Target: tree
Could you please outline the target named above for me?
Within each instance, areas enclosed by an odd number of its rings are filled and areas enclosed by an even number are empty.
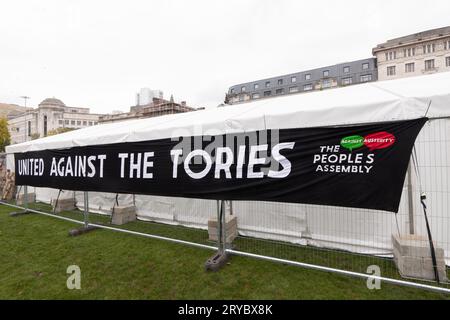
[[[58,128],[51,130],[47,133],[47,136],[51,136],[67,132],[72,131],[75,129],[73,128],[59,127],[61,128]]]
[[[3,152],[5,151],[5,147],[10,144],[10,136],[8,128],[8,123],[6,118],[0,118],[0,151]]]

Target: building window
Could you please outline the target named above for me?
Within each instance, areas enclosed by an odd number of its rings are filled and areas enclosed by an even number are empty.
[[[278,83],[277,81],[278,85],[283,85],[283,79],[278,79]]]
[[[415,48],[407,48],[409,49],[404,49],[404,57],[408,57],[415,56]]]
[[[424,54],[429,53],[435,52],[435,47],[436,47],[434,43],[432,44],[428,44],[423,46],[423,48]]]
[[[259,84],[254,84],[254,90],[258,90],[259,88]]]
[[[28,121],[28,136],[31,136],[31,121]]]
[[[386,60],[392,60],[396,59],[397,56],[396,51],[392,51],[388,53],[386,53]]]
[[[253,93],[252,95],[252,99],[259,99],[260,98],[260,94],[258,93]]]
[[[89,121],[89,126],[92,126],[93,124],[93,122],[91,121]]]
[[[264,91],[264,97],[272,96],[271,95],[271,91]]]
[[[444,40],[444,49],[446,50],[450,50],[450,40],[446,40],[445,42]]]
[[[388,61],[389,60],[389,56],[387,52],[385,54],[385,60]]]
[[[81,126],[81,121],[77,121],[77,125],[80,126]]]
[[[323,70],[323,77],[328,77],[329,75],[329,70],[325,70],[324,72]]]
[[[387,67],[387,76],[395,76],[396,74],[396,67],[394,66],[389,66],[391,67]]]
[[[363,71],[364,70],[368,70],[369,68],[369,63],[363,63],[362,66]]]
[[[370,74],[366,75],[362,75],[360,78],[360,82],[367,82],[372,81],[372,75]]]
[[[294,76],[292,77],[291,78],[291,83],[296,83],[297,82],[297,78],[298,77]]]
[[[450,67],[450,57],[446,57],[446,67]]]
[[[353,81],[352,77],[345,77],[347,78],[343,78],[342,81],[342,85],[348,85],[352,84],[352,79]]]
[[[344,74],[345,73],[349,73],[350,71],[350,67],[349,66],[345,66],[343,69]]]
[[[276,90],[276,95],[279,95],[284,94],[284,89],[282,88]]]
[[[59,125],[63,125],[63,120],[58,120]]]
[[[405,65],[405,73],[410,73],[415,71],[415,64],[413,63],[408,63],[406,64]]]
[[[266,81],[265,83],[265,87],[268,88],[269,88],[271,84],[270,81]]]
[[[307,84],[303,86],[303,90],[305,91],[309,91],[313,90],[313,88],[312,84]]]
[[[47,117],[45,114],[43,118],[43,123],[44,137],[48,136],[47,135]]]
[[[305,76],[305,80],[310,80],[311,78],[311,74],[306,74]]]
[[[246,87],[244,86],[241,87],[241,92],[246,92]]]
[[[71,125],[75,125],[75,120],[71,120]]]
[[[435,67],[435,62],[434,64],[435,60],[433,59],[429,59],[431,60],[425,60],[425,70],[433,70]]]
[[[87,125],[87,121],[83,121],[83,126],[86,126]]]
[[[331,80],[329,79],[324,79],[322,83],[322,88],[330,88],[331,86]]]
[[[292,87],[290,87],[289,90],[290,93],[294,93],[299,92],[299,88],[296,86]]]

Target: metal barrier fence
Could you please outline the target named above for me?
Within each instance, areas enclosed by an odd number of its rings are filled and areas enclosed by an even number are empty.
[[[245,201],[221,202],[214,201],[160,197],[90,193],[22,187],[17,198],[25,200],[23,193],[31,190],[35,194],[37,202],[24,203],[19,207],[27,207],[33,211],[54,216],[85,225],[135,234],[224,252],[236,255],[241,255],[364,278],[379,279],[387,282],[450,293],[449,274],[446,265],[450,265],[450,119],[437,119],[428,122],[419,136],[405,183],[399,214],[369,210],[292,204]],[[111,214],[117,207],[135,206],[139,220],[119,226],[112,224]],[[56,214],[49,204],[59,198],[74,198],[78,210],[67,210]],[[425,204],[432,244],[429,240],[424,208],[421,199]],[[220,219],[221,208],[225,208],[223,220]]]

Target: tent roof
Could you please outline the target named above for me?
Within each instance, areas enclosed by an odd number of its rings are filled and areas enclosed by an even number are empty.
[[[387,81],[373,82],[340,88],[259,100],[254,102],[179,114],[99,125],[19,144],[8,146],[5,152],[12,153],[52,149],[68,148],[78,146],[94,145],[151,140],[184,136],[213,135],[228,133],[247,132],[257,130],[349,125],[400,120],[416,119],[426,115],[430,118],[450,117],[450,71],[431,75]]]

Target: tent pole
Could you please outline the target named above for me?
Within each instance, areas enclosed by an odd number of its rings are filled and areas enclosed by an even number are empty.
[[[90,224],[89,221],[89,209],[88,192],[84,190],[84,209],[83,213],[84,219],[83,224],[84,224],[83,228],[70,230],[69,233],[70,236],[78,236],[96,229],[99,228]]]
[[[218,243],[217,244],[219,253],[222,249],[222,237],[221,218],[221,209],[222,203],[219,199],[217,202],[217,233],[218,231],[217,239]]]
[[[408,205],[409,225],[409,231],[410,235],[414,235],[415,233],[414,211],[413,193],[412,178],[411,161],[408,166],[407,175],[407,179],[408,199]]]
[[[88,192],[85,191],[84,194],[84,225],[86,229],[89,225],[89,209],[88,196]]]
[[[55,201],[53,210],[53,214],[57,214],[56,213],[57,208],[60,195],[62,191],[62,189],[60,189],[58,193],[58,195]]]

